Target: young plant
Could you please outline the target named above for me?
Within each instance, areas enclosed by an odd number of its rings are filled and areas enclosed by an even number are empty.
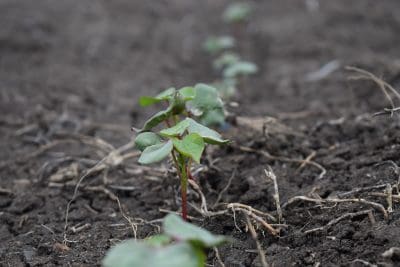
[[[236,78],[239,76],[247,76],[253,74],[255,74],[258,70],[257,65],[251,62],[245,61],[237,61],[227,66],[223,71],[223,76],[226,78]]]
[[[238,3],[233,3],[229,5],[226,9],[223,14],[223,18],[225,22],[232,23],[240,23],[248,20],[249,16],[250,16],[252,11],[251,7],[247,3],[237,2]]]
[[[133,240],[128,240],[121,243],[112,248],[107,254],[103,261],[103,267],[204,267],[206,258],[205,249],[214,247],[222,244],[228,241],[226,237],[218,235],[214,235],[207,231],[201,228],[183,221],[176,215],[170,214],[163,220],[163,233],[141,241]]]
[[[214,68],[222,72],[223,80],[213,84],[220,94],[223,99],[229,99],[236,94],[236,88],[239,83],[240,85],[241,78],[255,73],[259,70],[254,63],[246,61],[241,60],[237,54],[230,52],[225,52],[215,59],[213,63]]]
[[[204,50],[211,54],[216,54],[226,49],[234,48],[235,44],[235,39],[229,36],[221,36],[219,37],[210,37],[204,42],[203,46]]]
[[[142,152],[138,162],[142,164],[150,164],[162,161],[170,155],[172,158],[181,182],[182,216],[186,221],[187,215],[187,189],[188,179],[193,179],[190,169],[193,162],[200,163],[200,159],[207,144],[221,145],[230,142],[222,138],[220,134],[195,120],[195,118],[206,125],[224,118],[223,104],[215,88],[204,84],[198,84],[194,87],[185,87],[178,90],[170,88],[154,97],[141,97],[139,102],[142,106],[146,106],[161,102],[165,102],[169,105],[166,109],[157,113],[147,120],[137,136],[135,140],[136,147]],[[167,127],[156,132],[154,128],[162,123]]]
[[[213,67],[217,70],[222,70],[224,67],[229,66],[236,63],[236,62],[240,61],[240,57],[236,53],[230,52],[225,52],[222,54],[213,61]]]

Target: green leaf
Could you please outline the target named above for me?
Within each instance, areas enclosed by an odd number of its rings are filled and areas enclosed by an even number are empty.
[[[205,142],[212,144],[225,144],[229,142],[229,140],[224,140],[219,133],[197,122],[190,118],[185,119],[189,120],[190,124],[188,128],[188,132],[191,133],[195,133],[199,135],[203,138]]]
[[[199,119],[200,123],[207,126],[219,126],[225,123],[225,114],[223,109],[214,109],[216,110],[212,110],[204,112],[202,116]]]
[[[161,135],[165,137],[172,137],[181,136],[189,126],[190,122],[186,120],[182,120],[174,126],[160,131],[160,135]]]
[[[239,75],[248,75],[256,73],[258,70],[257,66],[253,63],[244,61],[239,61],[234,64],[229,66],[224,70],[223,75],[223,76],[227,78],[231,78],[235,77]]]
[[[230,52],[226,52],[213,61],[213,65],[215,69],[219,70],[226,66],[228,66],[233,64],[239,61],[239,57],[237,54]]]
[[[145,122],[145,123],[142,129],[141,128],[141,132],[148,131],[167,119],[172,115],[172,105],[170,105],[166,110],[160,111],[158,112]]]
[[[204,50],[212,54],[218,53],[219,52],[225,49],[229,49],[234,47],[235,45],[235,39],[229,36],[221,36],[219,37],[210,37],[204,42],[203,46]]]
[[[205,111],[213,109],[222,108],[223,108],[223,103],[218,94],[217,90],[213,87],[206,84],[200,84],[202,83],[195,85],[196,93],[196,97],[191,101],[188,104],[191,110],[196,116],[200,116]]]
[[[215,122],[220,121],[220,116],[223,116],[225,119],[225,114],[224,110],[223,103],[218,93],[217,89],[209,85],[200,83],[195,86],[196,92],[196,97],[192,101],[188,102],[188,107],[190,112],[195,116],[200,118],[198,119],[207,125],[211,125]],[[215,118],[210,118],[213,114],[219,116]],[[223,118],[222,122],[225,120]]]
[[[159,247],[164,246],[168,244],[172,241],[170,237],[164,234],[159,234],[150,237],[145,240],[146,243],[153,246],[157,246]]]
[[[203,139],[199,134],[195,133],[193,133],[186,135],[182,140],[175,138],[173,140],[173,144],[176,150],[184,156],[192,158],[195,162],[200,163],[200,159],[205,147],[205,144]]]
[[[139,104],[144,107],[160,102],[164,100],[168,100],[172,97],[176,90],[174,89],[176,88],[168,88],[154,97],[147,96],[143,96],[139,98]]]
[[[214,86],[217,90],[222,99],[229,99],[233,97],[236,93],[236,79],[234,78],[226,78],[222,81],[221,81],[213,83],[213,88]]]
[[[163,221],[163,225],[164,233],[172,237],[177,240],[182,241],[188,241],[203,247],[209,248],[217,246],[228,241],[226,237],[219,235],[213,235],[208,231],[184,221],[179,217],[173,214],[169,214]]]
[[[139,134],[138,134],[135,140],[135,146],[141,151],[143,151],[146,147],[154,145],[159,144],[162,142],[160,137],[156,134],[152,132],[144,132]]]
[[[205,254],[198,248],[188,243],[179,243],[170,245],[163,247],[153,246],[144,241],[127,240],[113,247],[107,254],[102,263],[104,267],[202,267],[205,263]]]
[[[180,89],[178,91],[184,101],[186,101],[194,99],[196,95],[196,91],[194,87],[184,87]]]
[[[158,112],[145,122],[145,124],[141,130],[140,132],[148,131],[150,130],[162,122],[166,121],[168,118],[174,115],[182,113],[182,112],[185,108],[185,102],[179,94],[175,93],[169,100],[169,105],[167,109],[162,111]]]
[[[166,158],[169,154],[172,151],[173,147],[172,141],[169,140],[168,142],[150,146],[145,149],[142,153],[138,161],[139,163],[144,164],[149,164],[158,162]]]
[[[234,3],[228,6],[226,10],[224,11],[223,16],[224,21],[231,23],[234,22],[241,22],[247,20],[248,18],[251,14],[252,10],[250,6],[246,3],[242,3],[238,2],[240,3]]]

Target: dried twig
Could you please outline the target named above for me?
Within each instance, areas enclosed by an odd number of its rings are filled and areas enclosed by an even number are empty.
[[[351,262],[353,263],[359,263],[365,265],[363,266],[372,267],[378,267],[378,265],[370,263],[370,262],[360,259],[356,259]]]
[[[304,162],[300,165],[296,171],[298,171],[305,167],[308,162],[309,164],[310,160],[312,160],[316,155],[316,151],[312,151],[312,153],[308,156],[305,158]]]
[[[393,189],[391,185],[389,184],[387,184],[385,191],[386,195],[387,193],[387,198],[386,198],[388,205],[387,209],[388,213],[392,213],[393,211],[393,197],[392,193]]]
[[[355,67],[351,66],[347,66],[346,69],[358,73],[358,75],[349,77],[349,79],[354,80],[370,80],[376,83],[385,96],[389,102],[391,106],[391,109],[387,109],[393,111],[397,111],[397,108],[396,108],[393,100],[389,92],[391,92],[399,101],[400,99],[400,94],[389,84],[383,80],[379,78],[373,74],[365,70]],[[390,113],[393,115],[393,112]]]
[[[391,247],[390,249],[385,251],[385,252],[382,253],[382,257],[392,259],[390,258],[397,257],[400,255],[400,247]]]
[[[220,267],[226,267],[222,260],[220,256],[219,251],[216,246],[215,248],[214,246],[213,250],[214,250],[217,261],[219,263]]]
[[[352,218],[363,215],[367,215],[372,211],[370,210],[364,210],[362,211],[361,211],[353,213],[347,213],[337,218],[332,220],[327,224],[324,226],[308,230],[303,233],[307,234],[314,233],[314,232],[327,230],[334,225],[345,219]]]
[[[316,203],[320,204],[325,203],[349,203],[347,202],[354,203],[359,203],[371,206],[376,209],[380,211],[381,211],[384,216],[385,219],[388,220],[388,214],[384,207],[381,204],[363,199],[359,198],[345,199],[337,199],[333,198],[323,199],[315,199],[304,196],[297,196],[288,200],[281,208],[285,208],[293,203],[294,203],[298,201],[303,201]]]
[[[251,206],[240,203],[229,203],[225,206],[227,206],[227,208],[245,209],[251,211],[251,212],[261,216],[268,217],[270,220],[277,221],[275,217],[268,213],[264,212],[263,212],[252,207]]]
[[[91,224],[89,223],[85,223],[87,224],[72,226],[71,229],[73,233],[78,233],[87,229],[91,227]]]
[[[374,117],[377,116],[390,114],[392,117],[394,113],[399,112],[400,112],[400,107],[396,107],[394,108],[384,108],[384,110],[382,111],[377,112],[373,114]]]
[[[276,176],[271,167],[269,165],[268,167],[268,171],[265,169],[264,169],[266,177],[270,178],[273,181],[274,185],[274,191],[275,191],[273,196],[274,198],[278,216],[278,223],[281,223],[283,219],[283,217],[280,203],[279,190]]]
[[[386,193],[376,192],[372,192],[367,195],[378,197],[383,197],[387,199],[388,198],[388,194]],[[391,197],[392,201],[395,201],[399,202],[400,200],[400,196],[398,195],[393,195],[392,193]]]
[[[123,155],[122,153],[134,147],[134,142],[132,141],[117,149],[110,151],[108,155],[101,160],[95,165],[84,173],[80,178],[77,183],[74,190],[73,196],[67,204],[65,215],[64,235],[64,243],[68,242],[67,235],[68,222],[69,214],[70,207],[76,198],[81,184],[85,178],[95,173],[103,170],[110,167],[114,167],[119,165],[126,159],[139,155],[139,152],[129,153]]]
[[[352,190],[347,192],[339,193],[338,192],[337,197],[342,198],[348,196],[352,196],[357,194],[371,191],[377,189],[382,189],[386,187],[388,185],[384,184],[379,184],[381,185],[370,186],[366,187],[356,188]]]
[[[274,229],[272,225],[267,222],[260,216],[267,217],[274,221],[276,221],[275,217],[267,213],[260,211],[249,206],[244,204],[238,203],[231,203],[225,204],[226,208],[221,210],[215,211],[208,211],[206,199],[203,193],[200,188],[194,180],[188,180],[189,184],[199,193],[201,200],[201,206],[199,209],[196,205],[189,203],[193,208],[203,216],[208,217],[218,216],[226,214],[231,210],[234,215],[235,220],[235,212],[238,211],[242,212],[256,221],[266,228],[272,235],[276,236],[279,232],[279,230]]]
[[[248,216],[246,216],[246,220],[248,228],[252,237],[256,244],[257,250],[260,257],[260,261],[263,267],[269,267],[269,265],[266,260],[265,253],[261,246],[260,242],[258,240],[257,234],[252,223],[251,222]]]
[[[257,215],[253,212],[251,210],[235,206],[231,204],[228,204],[228,208],[229,208],[236,211],[240,211],[244,213],[246,215],[250,217],[259,223],[274,236],[276,236],[279,234],[279,230],[274,229],[271,225],[264,220],[264,219]]]

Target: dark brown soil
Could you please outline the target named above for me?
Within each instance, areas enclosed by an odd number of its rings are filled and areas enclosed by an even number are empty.
[[[62,245],[64,238],[65,211],[79,177],[115,148],[128,143],[132,135],[130,125],[139,126],[154,109],[140,109],[135,103],[140,95],[153,94],[165,87],[191,85],[198,82],[211,82],[218,76],[211,68],[211,57],[202,52],[201,45],[208,35],[233,34],[240,39],[237,50],[243,57],[256,63],[260,69],[257,75],[244,80],[238,96],[239,108],[229,109],[234,114],[250,118],[267,116],[277,118],[274,123],[266,123],[267,133],[244,127],[238,118],[224,134],[235,142],[228,147],[209,149],[197,179],[206,197],[210,211],[219,194],[226,186],[234,173],[231,184],[221,198],[224,203],[239,202],[276,216],[273,184],[265,177],[264,170],[269,164],[277,176],[285,226],[277,238],[258,227],[259,239],[266,252],[267,262],[274,266],[400,266],[400,254],[383,258],[382,253],[393,247],[400,247],[400,207],[395,198],[393,210],[386,219],[379,207],[364,203],[314,203],[299,201],[285,205],[290,198],[301,195],[316,198],[362,198],[382,205],[387,210],[386,198],[371,195],[385,192],[384,187],[351,195],[342,194],[358,188],[398,183],[400,172],[395,167],[400,161],[400,122],[397,115],[372,117],[373,113],[390,105],[374,83],[366,81],[349,81],[345,65],[359,66],[383,78],[396,88],[400,88],[399,44],[400,40],[400,4],[399,0],[307,1],[253,1],[254,15],[241,32],[221,22],[220,15],[229,1],[208,0],[140,1],[123,0],[109,1],[46,1],[0,0],[0,266],[98,266],[107,249],[120,240],[132,238],[134,234],[109,191],[119,197],[124,213],[137,223],[137,236],[143,238],[156,232],[159,222],[146,223],[164,217],[164,210],[179,211],[178,182],[167,163],[147,169],[137,165],[135,157],[84,178],[70,209],[66,246]],[[225,266],[260,266],[255,242],[246,231],[244,214],[236,213],[236,226],[232,213],[206,218],[192,208],[189,213],[195,218],[193,222],[215,233],[233,236],[236,241],[219,249]],[[341,67],[324,78],[312,81],[305,77],[333,60],[337,60]],[[320,179],[321,170],[308,164],[298,170],[300,164],[282,158],[302,160],[314,152],[313,160],[325,168],[327,173]],[[341,215],[371,210],[370,214],[347,217],[325,229],[307,234],[308,230],[326,225]],[[244,152],[240,145],[281,158],[269,159],[254,152]],[[189,191],[190,202],[199,207],[201,201],[195,191]],[[211,250],[208,262],[213,266],[219,266]],[[319,3],[319,9],[307,9],[307,3]]]

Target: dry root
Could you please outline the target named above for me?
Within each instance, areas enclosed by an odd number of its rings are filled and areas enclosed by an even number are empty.
[[[247,215],[246,218],[247,226],[252,237],[256,244],[257,250],[259,254],[262,267],[269,267],[269,265],[266,260],[265,253],[259,241],[258,242],[258,237],[253,225],[251,222],[251,221]]]
[[[386,220],[388,220],[388,214],[384,207],[381,204],[363,199],[359,198],[347,199],[334,199],[336,198],[328,199],[316,199],[304,196],[297,196],[288,200],[283,206],[283,208],[285,208],[294,203],[300,201],[311,202],[319,204],[334,203],[334,204],[341,203],[358,203],[370,206],[377,210],[381,212]]]
[[[398,100],[400,100],[400,94],[389,84],[383,80],[379,78],[373,74],[365,70],[356,67],[348,66],[347,65],[346,69],[354,72],[358,74],[357,75],[349,77],[349,79],[354,80],[370,80],[376,83],[389,102],[391,106],[391,108],[387,108],[382,112],[375,113],[374,116],[386,114],[390,114],[392,116],[395,112],[400,111],[400,107],[395,107],[395,102],[392,97],[391,94]]]
[[[362,211],[361,211],[353,213],[347,213],[337,218],[330,221],[329,223],[324,226],[308,230],[303,233],[307,234],[314,233],[314,232],[321,231],[325,231],[329,229],[329,228],[343,220],[352,218],[364,215],[368,215],[372,214],[372,210],[364,210]]]
[[[100,172],[119,165],[127,159],[138,156],[140,152],[135,152],[123,154],[125,152],[133,148],[135,143],[132,141],[121,147],[117,149],[108,150],[110,147],[104,144],[104,141],[99,141],[98,146],[109,151],[107,156],[106,156],[91,168],[86,171],[80,178],[77,183],[75,187],[73,195],[67,205],[65,213],[64,238],[64,245],[68,242],[67,236],[68,222],[70,207],[77,197],[78,191],[84,179],[92,174]],[[94,191],[100,191],[104,193],[112,199],[118,202],[121,211],[122,211],[119,200],[112,192],[107,189],[103,187],[92,187],[91,190]],[[136,236],[136,228],[132,223],[131,225],[135,236]],[[125,218],[131,223],[129,219],[123,214],[124,218]]]
[[[190,202],[191,207],[203,216],[206,217],[211,217],[224,215],[232,212],[234,220],[236,226],[236,212],[240,212],[248,216],[261,225],[269,232],[274,236],[277,236],[279,233],[279,229],[275,229],[272,225],[268,223],[266,218],[271,220],[276,221],[276,218],[268,213],[263,212],[253,208],[247,205],[239,203],[225,203],[221,205],[225,208],[215,211],[209,211],[207,205],[206,199],[203,193],[198,185],[193,180],[189,180],[189,183],[195,191],[199,194],[201,199],[201,203],[200,208]]]

